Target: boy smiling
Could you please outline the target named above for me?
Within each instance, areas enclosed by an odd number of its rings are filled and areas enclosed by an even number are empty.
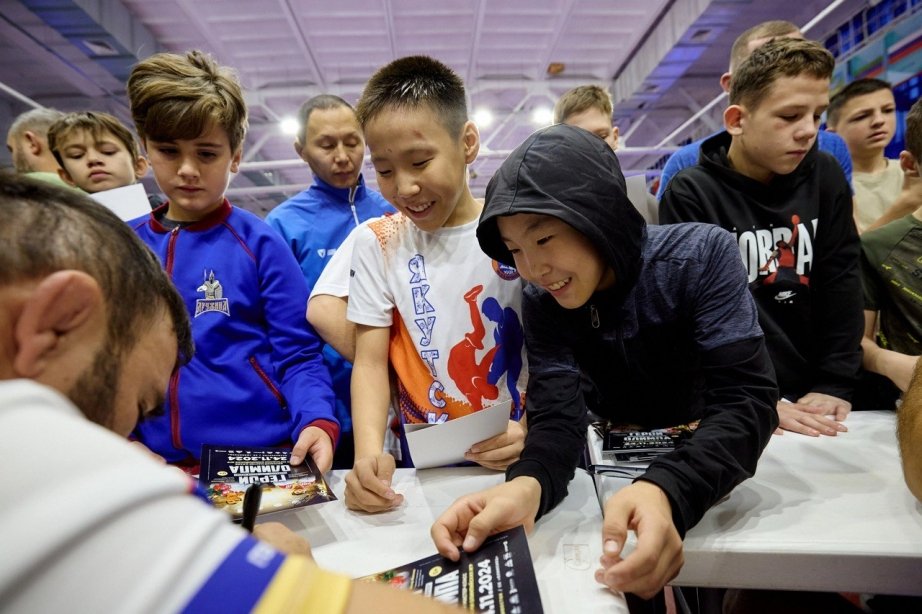
[[[436,521],[431,534],[441,554],[457,560],[459,547],[471,552],[489,533],[523,524],[528,528],[563,499],[584,447],[589,411],[609,420],[658,428],[701,419],[693,438],[673,452],[658,458],[641,478],[605,501],[602,566],[595,579],[612,589],[650,597],[678,572],[682,564],[682,537],[712,505],[755,470],[757,459],[777,423],[777,390],[756,313],[731,235],[711,225],[648,226],[626,196],[624,179],[612,148],[602,138],[577,127],[559,124],[537,132],[511,154],[489,183],[477,235],[482,250],[502,263],[514,266],[529,283],[523,294],[523,311],[530,372],[527,391],[529,428],[521,459],[507,469],[505,484],[460,498]],[[628,529],[637,532],[637,550],[621,559]]]
[[[346,503],[350,508],[377,512],[398,505],[403,499],[389,487],[395,464],[393,456],[382,453],[390,391],[389,369],[396,373],[396,402],[402,422],[442,422],[477,411],[487,404],[508,403],[511,412],[507,431],[473,446],[466,458],[489,468],[502,469],[517,458],[524,439],[521,398],[527,371],[514,355],[523,353],[523,338],[517,321],[521,303],[521,279],[513,269],[499,265],[477,249],[474,233],[482,206],[471,194],[467,181],[467,167],[478,155],[480,134],[468,118],[463,81],[445,65],[429,57],[415,56],[398,59],[375,72],[366,86],[356,110],[366,138],[382,194],[400,213],[366,223],[356,231],[347,317],[357,325],[355,359],[352,378],[353,420],[356,450],[354,469],[346,478]],[[487,313],[504,313],[503,322],[493,325]]]

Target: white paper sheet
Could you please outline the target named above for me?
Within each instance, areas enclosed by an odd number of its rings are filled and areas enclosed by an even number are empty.
[[[474,444],[502,433],[506,431],[511,411],[511,402],[507,401],[483,409],[462,417],[439,424],[404,424],[408,444],[414,465],[418,469],[443,466],[464,461],[464,453]]]
[[[90,195],[93,199],[107,207],[124,221],[132,220],[146,214],[150,213],[151,209],[144,187],[140,182],[126,186],[98,192]]]

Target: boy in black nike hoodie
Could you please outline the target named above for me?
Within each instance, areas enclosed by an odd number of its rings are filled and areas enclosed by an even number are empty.
[[[650,597],[677,573],[682,563],[681,538],[708,508],[755,471],[757,460],[776,424],[777,386],[731,234],[701,223],[649,228],[629,201],[617,158],[604,139],[579,128],[558,124],[536,133],[510,155],[490,182],[477,234],[484,253],[515,268],[528,283],[523,295],[523,317],[529,361],[527,438],[519,461],[508,468],[505,484],[457,500],[433,525],[432,536],[441,554],[457,560],[459,547],[474,550],[491,532],[533,522],[563,499],[585,442],[588,409],[605,418],[656,428],[701,419],[696,434],[672,453],[659,457],[638,481],[620,491],[606,502],[603,535],[603,568],[596,572],[596,579],[613,589]],[[622,560],[619,555],[629,529],[637,532],[637,550]]]
[[[838,164],[831,156],[816,149],[816,138],[821,115],[828,105],[829,80],[835,63],[830,53],[815,42],[785,38],[764,44],[742,63],[731,79],[730,104],[724,113],[725,131],[703,142],[698,165],[676,175],[665,192],[660,205],[660,222],[708,222],[733,232],[736,237],[778,381],[782,399],[778,406],[781,428],[813,436],[832,435],[847,429],[840,423],[848,415],[861,359],[860,340],[863,334],[862,291],[859,273],[860,246],[853,220],[851,190]]]

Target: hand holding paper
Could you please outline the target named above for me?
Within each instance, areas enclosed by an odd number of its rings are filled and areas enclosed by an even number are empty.
[[[405,424],[404,428],[414,465],[418,469],[443,466],[463,462],[470,447],[501,435],[507,435],[510,411],[510,403],[506,401],[480,410],[471,414],[439,424]],[[500,447],[514,445],[514,434],[508,443],[502,443]],[[504,451],[501,456],[508,456]],[[521,438],[524,440],[524,429]]]
[[[526,431],[521,423],[511,420],[507,424],[507,430],[501,434],[473,445],[465,455],[465,459],[477,463],[485,468],[502,471],[518,459],[523,449]]]

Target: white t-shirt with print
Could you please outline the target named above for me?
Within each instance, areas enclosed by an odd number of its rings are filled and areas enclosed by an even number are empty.
[[[494,261],[481,252],[475,233],[478,220],[456,227],[442,228],[434,232],[423,232],[401,213],[365,223],[356,232],[352,262],[347,317],[354,323],[377,327],[391,327],[389,359],[397,375],[399,412],[404,423],[439,422],[459,417],[497,403],[510,401],[511,418],[519,419],[527,376],[521,309],[522,281],[516,270]]]

